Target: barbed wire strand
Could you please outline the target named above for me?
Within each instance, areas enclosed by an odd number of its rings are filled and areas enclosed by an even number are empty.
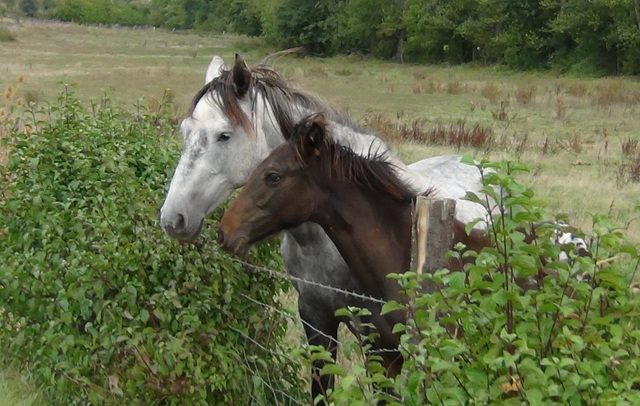
[[[298,400],[294,398],[281,389],[275,388],[265,381],[259,373],[248,365],[246,360],[239,356],[236,357],[241,366],[243,367],[255,377],[259,379],[263,385],[265,385],[272,393],[275,399],[277,399],[276,393],[280,394],[285,398],[289,400],[289,405],[293,404],[298,405],[304,406],[307,404],[302,403]],[[252,394],[249,395],[259,404],[261,403],[258,398]]]
[[[271,311],[275,312],[296,322],[300,321],[303,324],[307,326],[319,334],[329,339],[339,347],[342,346],[342,343],[333,337],[328,335],[302,319],[294,316],[286,312],[276,308],[268,304],[259,301],[243,293],[239,293],[240,296]],[[396,349],[383,348],[379,349],[372,349],[366,352],[369,354],[384,353],[396,353],[400,350]]]
[[[304,325],[308,327],[320,335],[324,337],[329,339],[338,346],[342,344],[335,338],[325,333],[314,326],[308,322],[299,317],[296,317],[282,310],[276,308],[272,306],[257,300],[243,293],[239,293],[239,295],[252,302],[261,306],[269,310],[277,313],[291,320],[296,322],[300,321]]]
[[[252,270],[266,273],[272,276],[282,279],[303,283],[312,286],[317,287],[338,293],[379,304],[385,305],[387,301],[377,298],[365,295],[323,284],[317,282],[304,279],[270,269],[265,267],[257,266],[235,258],[231,258],[231,260],[251,269]]]
[[[258,378],[272,393],[275,399],[277,398],[276,393],[279,393],[288,399],[296,404],[301,405],[301,403],[297,400],[282,390],[275,388],[262,378],[261,374],[257,373],[257,371],[251,368],[247,362],[246,355],[245,353],[245,358],[241,357],[237,357],[239,360],[248,371],[252,373],[253,376]],[[297,364],[297,361],[283,353],[278,353],[274,351],[267,348],[260,343],[243,332],[242,331],[230,326],[229,328],[239,334],[241,337],[255,345],[262,350],[268,353],[277,357],[283,357],[292,362]],[[251,396],[255,399],[253,395]]]
[[[252,343],[262,350],[274,356],[278,357],[282,357],[292,362],[296,362],[297,361],[285,354],[278,353],[272,350],[267,348],[263,345],[240,330],[239,330],[232,326],[227,327],[239,334],[244,338]]]

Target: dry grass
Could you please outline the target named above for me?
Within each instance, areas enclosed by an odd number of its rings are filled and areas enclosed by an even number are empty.
[[[0,354],[0,406],[35,406],[46,405],[44,394],[26,377],[27,375],[20,373],[8,365],[7,361]]]
[[[629,88],[628,83],[621,79],[616,78],[615,78],[601,80],[593,89],[590,95],[592,103],[596,106],[601,107],[606,106],[610,106],[615,104],[632,105],[640,103],[640,89],[636,88]]]
[[[213,54],[219,54],[231,61],[235,52],[243,47],[247,49],[245,55],[249,60],[258,61],[265,53],[250,46],[256,41],[230,35],[220,36],[215,38],[177,34],[162,30],[121,28],[85,27],[66,23],[21,21],[10,26],[11,31],[15,33],[17,41],[0,43],[0,58],[2,69],[0,76],[0,88],[5,89],[20,73],[27,78],[22,91],[29,92],[42,100],[52,100],[60,91],[59,81],[77,84],[76,93],[82,98],[99,97],[102,89],[112,92],[113,96],[121,102],[132,103],[140,97],[161,96],[165,88],[172,88],[178,96],[176,101],[185,111],[197,87],[204,83],[204,69]]]
[[[581,98],[585,96],[587,94],[588,90],[586,83],[582,82],[577,82],[579,83],[574,83],[568,86],[566,90],[567,94],[577,98]]]
[[[508,121],[509,117],[509,113],[507,111],[507,107],[509,106],[509,102],[506,100],[501,100],[500,103],[499,107],[491,113],[494,120],[501,121]]]
[[[413,75],[416,81],[423,81],[426,79],[427,75],[425,71],[419,70],[421,71],[414,72]]]
[[[495,140],[493,128],[477,124],[470,126],[463,120],[453,123],[446,124],[440,123],[430,124],[426,118],[417,119],[410,121],[406,121],[401,117],[392,118],[384,114],[378,113],[369,113],[363,117],[363,124],[377,133],[382,134],[385,140],[396,144],[409,143],[418,143],[428,145],[447,145],[459,150],[463,147],[482,148],[490,148],[494,146]]]
[[[559,119],[563,119],[565,116],[567,111],[567,107],[564,99],[560,96],[558,96],[555,101],[555,118]]]
[[[330,76],[324,68],[320,66],[315,65],[310,67],[306,72],[305,70],[305,76],[322,77],[327,78]]]
[[[521,104],[525,105],[530,103],[535,95],[536,91],[536,87],[531,85],[529,86],[523,86],[525,87],[518,86],[514,94],[516,101]]]
[[[621,144],[622,159],[620,163],[618,164],[616,172],[618,183],[621,187],[630,182],[636,183],[640,183],[640,147],[638,139],[628,139]]]
[[[451,81],[447,82],[446,87],[446,92],[449,94],[457,94],[461,93],[465,91],[464,87],[458,79]]]
[[[12,42],[16,41],[16,39],[13,33],[7,27],[1,26],[0,27],[0,42]]]
[[[482,88],[481,91],[482,96],[486,98],[490,103],[496,103],[500,99],[501,95],[497,85],[492,81],[487,81]]]

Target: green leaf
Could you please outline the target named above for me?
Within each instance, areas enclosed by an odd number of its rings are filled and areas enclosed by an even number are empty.
[[[384,315],[394,311],[402,310],[406,310],[406,306],[399,303],[395,301],[391,300],[383,305],[381,310],[381,314]]]
[[[464,154],[466,155],[463,155],[460,161],[461,163],[474,166],[477,166],[477,164],[472,156],[470,155]]]
[[[344,376],[345,372],[341,366],[337,364],[333,364],[329,363],[331,364],[325,364],[321,369],[319,373],[321,375],[329,375]]]
[[[145,324],[146,324],[149,319],[150,315],[148,311],[145,309],[141,309],[139,313],[139,317],[142,323]]]
[[[527,401],[528,401],[530,406],[542,406],[543,404],[543,395],[542,393],[539,389],[535,388],[531,388],[533,389],[529,389],[526,391],[526,395]]]
[[[473,220],[465,225],[465,232],[468,236],[477,224],[484,221],[484,219],[480,218]]]
[[[511,265],[515,268],[517,276],[523,277],[527,277],[535,275],[538,273],[538,264],[537,259],[531,256],[525,255],[514,255],[511,259]]]

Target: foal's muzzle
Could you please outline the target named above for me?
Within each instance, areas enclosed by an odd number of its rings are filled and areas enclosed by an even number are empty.
[[[249,238],[246,236],[230,236],[226,233],[224,231],[222,227],[220,227],[217,232],[217,241],[221,247],[226,251],[231,253],[237,256],[243,256],[247,253],[249,246]]]

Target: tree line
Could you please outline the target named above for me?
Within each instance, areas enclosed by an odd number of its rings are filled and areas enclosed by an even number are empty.
[[[640,0],[309,0],[45,0],[40,13],[46,17],[81,23],[100,23],[130,25],[151,25],[159,27],[219,32],[230,32],[262,37],[279,48],[302,46],[310,54],[323,56],[353,53],[409,62],[503,64],[515,69],[550,69],[581,74],[640,74]],[[35,0],[21,0],[30,3]]]

